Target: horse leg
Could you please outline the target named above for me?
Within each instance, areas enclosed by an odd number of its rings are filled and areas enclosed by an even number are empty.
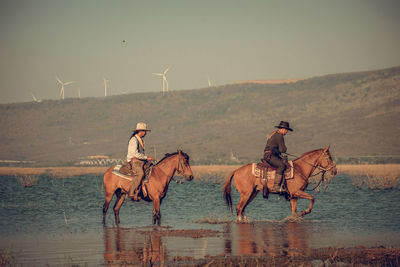
[[[259,191],[255,189],[254,189],[250,197],[247,201],[243,208],[242,213],[244,222],[245,221],[247,221],[247,218],[245,214],[245,209],[250,202],[253,201],[253,200],[257,195]]]
[[[291,208],[292,214],[292,215],[296,215],[297,209],[297,200],[299,199],[295,198],[291,198],[290,201]]]
[[[252,192],[246,192],[242,194],[241,193],[239,201],[236,207],[237,215],[237,221],[241,222],[243,217],[243,212],[245,207],[248,203],[248,201],[251,196]]]
[[[124,202],[125,198],[125,195],[120,189],[115,192],[117,199],[115,203],[114,207],[115,223],[118,225],[120,222],[119,216],[119,212],[120,208]]]
[[[305,199],[309,199],[310,201],[308,209],[307,209],[304,211],[300,212],[299,216],[303,216],[311,212],[313,205],[314,201],[314,197],[311,195],[303,191],[299,191],[294,194],[295,197]]]
[[[103,207],[103,225],[105,225],[106,221],[106,214],[108,210],[108,208],[113,196],[113,193],[107,193],[105,197],[105,201]]]
[[[156,198],[157,199],[153,199],[153,225],[158,224],[160,227],[161,221],[160,204],[160,199]]]

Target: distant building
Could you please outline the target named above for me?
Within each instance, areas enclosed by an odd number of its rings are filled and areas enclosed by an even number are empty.
[[[109,157],[104,155],[93,155],[88,157],[90,159],[109,159]]]

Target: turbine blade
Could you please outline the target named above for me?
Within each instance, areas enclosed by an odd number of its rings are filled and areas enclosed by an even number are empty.
[[[167,73],[171,66],[170,66],[164,71],[164,75]]]
[[[56,79],[60,84],[64,84],[63,83],[56,75]]]

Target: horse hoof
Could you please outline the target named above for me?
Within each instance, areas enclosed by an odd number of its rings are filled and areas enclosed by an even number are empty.
[[[303,211],[299,213],[298,216],[298,217],[302,217],[306,214],[308,214],[304,211]]]

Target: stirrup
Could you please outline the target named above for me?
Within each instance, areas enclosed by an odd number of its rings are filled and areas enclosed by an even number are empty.
[[[264,186],[261,184],[257,184],[256,186],[256,190],[261,191],[263,191]]]
[[[280,193],[284,192],[284,188],[283,190],[282,186],[278,186],[280,187],[277,189],[275,188],[275,184],[271,189],[270,192],[273,193]]]

